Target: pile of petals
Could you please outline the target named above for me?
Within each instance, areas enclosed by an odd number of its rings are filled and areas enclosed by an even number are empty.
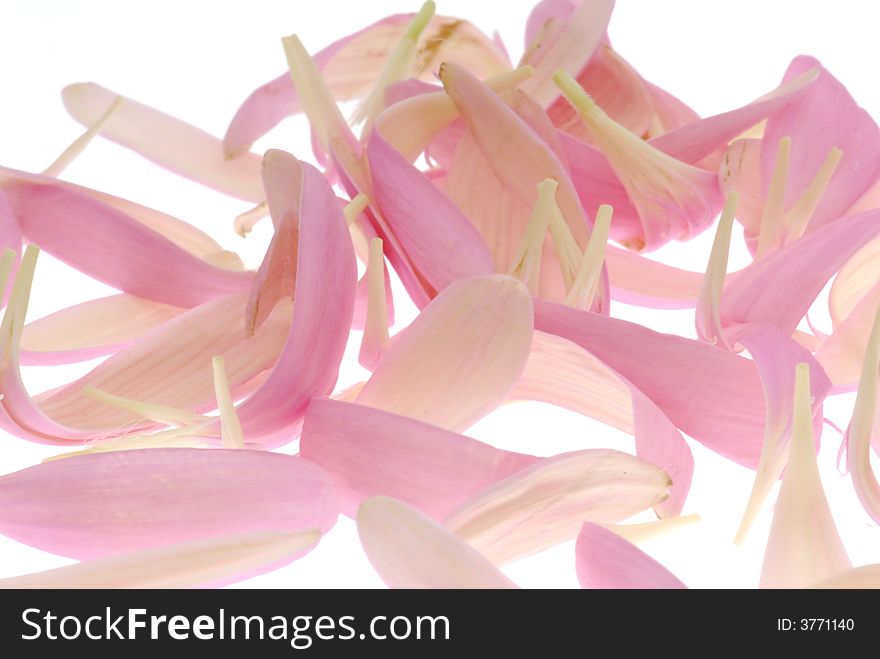
[[[501,41],[462,19],[437,14],[430,0],[417,13],[388,16],[311,54],[295,35],[281,39],[278,75],[245,98],[222,140],[94,83],[65,87],[63,104],[86,131],[42,174],[0,168],[0,278],[4,294],[0,349],[0,427],[10,435],[68,449],[41,464],[0,477],[0,534],[79,563],[1,580],[5,587],[195,587],[223,585],[278,568],[319,548],[341,514],[355,519],[364,553],[389,587],[515,588],[502,566],[560,543],[577,540],[571,568],[584,588],[684,587],[679,579],[637,546],[646,536],[678,527],[694,473],[691,441],[755,471],[753,490],[744,500],[737,541],[744,539],[758,513],[775,507],[759,583],[763,587],[879,587],[880,565],[853,567],[837,532],[815,461],[826,396],[858,391],[843,449],[853,487],[869,518],[880,524],[880,486],[870,460],[880,448],[878,397],[880,332],[880,130],[834,75],[812,57],[795,57],[774,88],[753,102],[707,118],[641,76],[608,41],[613,0],[542,0],[527,19],[523,59],[514,64]],[[154,209],[58,179],[65,166],[98,137],[115,142],[184,177],[253,205],[233,226],[243,237],[259,222],[271,223],[274,235],[256,272],[196,227]],[[634,455],[611,446],[542,457],[508,451],[464,435],[479,420],[510,401],[538,401],[572,410],[634,436]],[[119,292],[25,322],[40,249]],[[696,339],[666,334],[614,317],[616,301],[658,309],[693,309]],[[297,113],[308,119],[313,153],[254,152],[251,145],[287,117]],[[652,260],[650,253],[672,241],[687,241],[707,230],[716,236],[704,272],[687,271]],[[20,367],[77,364],[101,357],[83,376],[43,393],[27,391]],[[336,387],[340,366],[351,341],[369,378],[349,388]],[[420,311],[414,321],[393,335],[395,279]],[[735,221],[742,225],[752,263],[729,272],[728,259]],[[830,333],[813,329],[807,315],[829,283]],[[658,521],[622,524],[648,510]]]

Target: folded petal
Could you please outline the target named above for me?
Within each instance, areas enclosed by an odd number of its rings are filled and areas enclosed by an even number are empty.
[[[863,346],[867,344],[876,310],[880,305],[880,277],[877,282],[840,323],[836,325],[831,334],[822,341],[816,353],[816,357],[831,379],[837,390],[849,390],[856,386],[858,382],[864,356]]]
[[[357,518],[358,531],[364,551],[378,573],[391,588],[517,588],[491,562],[453,533],[416,510],[399,501],[386,497],[375,497],[364,502],[358,511]]]
[[[365,96],[375,83],[388,57],[401,38],[414,14],[400,14],[387,17],[326,47],[315,55],[315,62],[336,101],[350,101]],[[451,17],[435,16],[419,38],[415,77],[430,79],[439,64],[445,61],[457,61],[482,76],[499,73],[510,67],[506,55],[487,37],[469,22]],[[301,97],[287,72],[255,90],[238,110],[227,131],[223,144],[227,157],[236,158],[249,149],[251,144],[286,117],[302,111]]]
[[[627,303],[647,307],[669,309],[689,308],[694,306],[700,291],[703,274],[682,269],[655,261],[633,252],[609,245],[606,252],[605,257],[614,299]]]
[[[131,99],[124,99],[103,125],[99,134],[176,173],[235,197],[256,203],[264,200],[259,173],[259,155],[251,153],[233,160],[227,160],[224,156],[220,140],[195,127]],[[66,108],[73,118],[86,127],[94,124],[119,97],[116,93],[93,83],[79,83],[66,87],[61,93]]]
[[[585,522],[582,527],[576,543],[576,568],[581,588],[604,589],[682,589],[686,587],[681,581],[659,563],[613,531],[596,524]]]
[[[352,322],[357,274],[357,265],[347,225],[329,183],[313,166],[300,162],[302,187],[299,209],[288,209],[282,223],[299,221],[298,228],[285,229],[275,237],[295,236],[295,245],[279,243],[280,251],[297,249],[295,260],[287,252],[283,264],[296,268],[292,318],[285,344],[270,375],[250,397],[239,406],[238,413],[247,438],[270,446],[292,440],[291,428],[299,422],[306,406],[312,397],[329,394],[334,387]],[[280,166],[292,166],[293,157],[277,152],[272,161]],[[269,282],[273,276],[287,277],[286,281],[291,283],[290,271],[283,268],[266,274]],[[280,294],[291,295],[292,291],[279,285]]]
[[[473,439],[416,420],[360,405],[326,399],[314,399],[307,410],[300,443],[300,456],[324,468],[340,495],[343,514],[354,516],[362,501],[374,496],[386,495],[411,505],[439,522],[458,505],[492,484],[538,461],[534,456],[501,450]]]
[[[584,520],[600,522],[616,522],[663,502],[672,483],[666,473],[654,466],[627,454],[609,450],[585,450],[545,459],[495,484],[461,505],[446,518],[443,524],[497,564],[502,564],[533,553],[575,537]]]
[[[118,555],[114,555],[64,567],[0,580],[0,588],[31,589],[44,589],[190,588],[226,585],[276,569],[302,556],[314,547],[320,538],[320,533],[315,530],[300,531],[269,531],[223,536],[180,543]]]
[[[805,587],[849,569],[851,565],[839,536],[823,490],[816,462],[810,401],[809,366],[802,364],[797,367],[791,446],[775,509],[761,574],[760,584],[761,588],[794,588]]]
[[[324,533],[335,524],[339,504],[330,482],[319,468],[299,458],[261,451],[213,449],[146,449],[93,454],[49,462],[0,477],[0,533],[24,543],[60,555],[84,560],[220,535],[268,531],[317,529]]]
[[[503,274],[459,280],[445,288],[407,329],[397,336],[357,398],[356,402],[457,431],[465,429],[505,400],[520,375],[528,357],[533,331],[532,297],[520,282]]]

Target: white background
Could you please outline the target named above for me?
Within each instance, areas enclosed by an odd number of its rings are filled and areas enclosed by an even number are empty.
[[[221,135],[238,106],[254,88],[285,70],[279,37],[296,32],[311,52],[389,13],[417,10],[417,1],[204,1],[156,0],[141,3],[4,0],[0,22],[0,164],[30,171],[43,170],[82,129],[65,114],[58,91],[71,82],[94,81]],[[816,55],[875,117],[880,116],[880,86],[877,82],[880,42],[876,37],[880,4],[858,0],[828,2],[739,0],[735,2],[620,0],[609,29],[614,45],[645,77],[680,97],[704,116],[742,105],[775,87],[792,57],[804,53]],[[750,489],[753,474],[692,443],[697,469],[686,511],[702,514],[701,523],[644,544],[644,548],[692,587],[755,587],[771,514],[767,506],[744,547],[733,547],[731,540]],[[210,232],[225,247],[240,252],[248,265],[257,266],[270,234],[264,225],[244,241],[232,232],[232,218],[248,206],[172,175],[114,145],[98,139],[62,178],[119,195],[181,217]],[[596,423],[545,405],[530,403],[507,406],[475,426],[468,434],[504,447],[543,455],[586,447],[633,448],[631,439]],[[246,583],[262,587],[368,587],[382,585],[361,552],[353,522],[343,518],[312,554],[287,568]],[[880,561],[880,534],[853,495],[849,478],[839,475],[835,463],[840,436],[826,428],[820,460],[825,486],[844,541],[855,565]],[[532,3],[438,0],[438,13],[466,17],[488,33],[498,29],[515,61],[522,50],[523,28]],[[110,291],[41,255],[30,319],[69,304],[106,294]],[[506,567],[509,576],[525,587],[575,587],[573,542]],[[0,576],[12,576],[69,562],[0,537]],[[613,313],[664,331],[693,336],[692,312],[655,312],[616,305]],[[56,450],[2,436],[0,474],[32,465]],[[256,146],[283,148],[306,160],[310,157],[302,119],[290,120]],[[664,249],[657,257],[694,270],[704,269],[712,236],[705,234],[693,242]],[[75,377],[80,367],[31,368],[24,374],[33,393]],[[842,427],[848,422],[853,397],[839,397],[826,404],[826,416]],[[344,367],[341,385],[363,376],[351,362]],[[733,269],[747,262],[739,243],[730,261]],[[412,317],[398,295],[401,320]]]

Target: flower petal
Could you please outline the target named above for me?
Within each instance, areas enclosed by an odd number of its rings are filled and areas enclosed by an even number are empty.
[[[586,450],[560,455],[542,460],[493,485],[461,505],[446,518],[444,525],[499,565],[533,553],[575,537],[585,519],[598,522],[616,522],[661,503],[666,499],[671,481],[665,472],[650,464],[627,454],[609,450]]]
[[[515,279],[502,275],[459,280],[445,288],[403,333],[397,336],[357,398],[356,402],[417,419],[452,430],[464,430],[503,401],[522,372],[531,346],[533,321],[532,301],[527,289]]]
[[[392,588],[517,588],[492,563],[459,538],[423,514],[401,502],[387,497],[375,497],[364,502],[358,511],[357,524],[361,542],[368,558],[384,581]]]
[[[871,564],[850,569],[837,574],[812,585],[813,588],[830,589],[875,589],[880,588],[880,564]]]
[[[414,14],[397,14],[383,19],[330,45],[315,55],[315,61],[329,89],[337,101],[349,101],[365,96],[377,79],[388,56],[401,38]],[[457,60],[482,76],[500,73],[509,67],[508,59],[491,40],[470,23],[453,17],[435,16],[420,37],[416,76],[429,79],[440,62]],[[227,131],[223,145],[227,157],[235,158],[248,150],[253,142],[288,116],[302,111],[301,99],[287,72],[256,89],[238,110]]]
[[[335,524],[339,503],[328,479],[319,468],[299,458],[262,451],[214,449],[145,449],[85,455],[46,463],[0,477],[0,533],[43,550],[83,560],[219,535],[262,531],[318,529],[324,533]]]
[[[131,99],[125,97],[100,130],[101,135],[176,173],[235,197],[256,203],[264,200],[259,173],[259,155],[250,153],[233,161],[225,159],[220,140],[195,127]],[[113,92],[94,83],[77,83],[63,89],[62,98],[67,110],[76,121],[87,127],[95,123],[120,96]]]
[[[300,455],[325,469],[340,494],[343,513],[353,517],[363,500],[378,495],[387,495],[413,506],[439,522],[459,504],[494,483],[536,462],[536,457],[498,449],[473,439],[416,420],[360,405],[325,399],[314,399],[307,412],[300,442]]]
[[[631,543],[605,527],[587,522],[582,527],[576,543],[576,566],[578,578],[582,588],[602,589],[682,589],[686,587],[681,581],[659,563]]]
[[[776,505],[761,574],[760,588],[793,588],[806,587],[850,568],[851,564],[836,529],[822,486],[816,461],[810,403],[809,366],[802,364],[797,367],[790,453]]]
[[[276,569],[302,556],[314,547],[321,537],[317,530],[303,531],[268,531],[217,537],[180,543],[118,555],[114,555],[64,567],[0,580],[0,588],[103,589],[134,588],[188,588],[226,585]]]

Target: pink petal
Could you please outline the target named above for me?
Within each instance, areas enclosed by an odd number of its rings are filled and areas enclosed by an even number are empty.
[[[24,328],[21,344],[20,360],[23,365],[40,365],[72,363],[89,360],[116,351],[184,311],[180,308],[145,300],[129,294],[120,294],[86,302],[69,307],[29,323]]]
[[[837,325],[829,336],[821,344],[816,353],[816,357],[831,379],[837,390],[849,390],[857,385],[864,355],[863,347],[867,344],[876,310],[880,305],[880,278],[844,320]]]
[[[820,69],[820,77],[808,92],[769,119],[764,133],[761,169],[765,186],[770,180],[775,163],[775,153],[779,139],[785,136],[792,137],[791,166],[785,192],[785,207],[789,208],[802,195],[832,147],[842,150],[843,156],[812,217],[809,230],[817,229],[841,217],[880,176],[880,128],[865,110],[859,107],[843,85],[814,58],[802,56],[794,59],[786,72],[785,80],[790,80],[812,68]]]
[[[99,134],[176,173],[235,197],[256,203],[264,200],[259,174],[259,155],[250,153],[233,161],[225,159],[220,140],[193,126],[133,100],[126,98],[107,120]],[[86,127],[94,124],[118,97],[116,93],[93,83],[81,83],[67,86],[61,94],[66,108],[73,118]]]
[[[694,307],[702,285],[703,273],[685,270],[658,262],[633,252],[609,245],[606,251],[605,258],[614,299],[630,304],[655,308],[670,309],[689,308]]]
[[[413,266],[435,291],[440,291],[453,282],[466,276],[491,274],[495,271],[490,254],[483,239],[470,222],[447,196],[387,143],[378,131],[374,131],[368,144],[368,154],[374,188],[374,196],[389,226],[398,239]]]
[[[663,471],[630,455],[610,450],[586,450],[560,455],[542,460],[493,485],[461,505],[446,518],[444,525],[488,557],[493,563],[502,564],[533,553],[575,537],[585,519],[600,522],[617,522],[662,502],[667,496],[671,481]]]
[[[300,441],[300,456],[324,468],[340,495],[343,513],[353,517],[363,500],[379,495],[385,495],[401,500],[439,521],[460,504],[483,489],[537,461],[536,457],[501,450],[478,441],[416,420],[360,405],[325,399],[316,399],[309,405]]]
[[[226,585],[274,570],[300,557],[312,549],[320,538],[320,533],[313,531],[269,531],[223,536],[180,543],[118,555],[114,555],[64,567],[0,580],[0,588],[105,589],[134,588],[190,588]]]
[[[655,509],[658,515],[666,517],[680,512],[689,490],[693,473],[693,456],[680,433],[661,409],[633,384],[610,368],[582,347],[568,340],[542,332],[536,332],[526,367],[512,394],[512,398],[540,401],[561,406],[601,421],[635,436],[637,456],[664,469],[673,482],[668,498]]]
[[[576,551],[576,566],[578,578],[582,588],[602,589],[682,589],[687,588],[682,582],[658,562],[640,550],[634,545],[607,528],[585,521],[577,538]]]
[[[833,223],[792,243],[743,269],[736,278],[725,286],[722,297],[720,312],[722,324],[728,328],[749,323],[765,323],[774,325],[785,333],[792,333],[826,283],[858,249],[880,232],[880,211],[869,211]]]
[[[809,369],[808,365],[799,365],[797,369],[791,447],[776,506],[763,564],[760,583],[761,588],[793,588],[806,587],[850,568],[851,564],[836,529],[822,486],[816,462],[810,404]]]
[[[501,275],[461,279],[445,288],[403,333],[397,336],[355,402],[413,418],[451,430],[462,431],[496,407],[505,399],[523,370],[532,341],[532,301],[527,289],[515,279]]]
[[[299,210],[288,209],[287,213],[295,212],[299,219],[295,278],[297,293],[293,301],[292,320],[287,340],[274,368],[266,380],[237,410],[247,439],[269,445],[277,445],[293,439],[292,429],[300,420],[305,408],[312,397],[329,394],[335,384],[352,321],[357,274],[355,257],[347,225],[330,186],[316,169],[305,163],[300,163],[302,174],[302,191]],[[293,157],[276,153],[277,158],[268,162],[292,161]]]
[[[45,551],[84,560],[220,535],[266,531],[318,529],[324,533],[334,525],[338,511],[337,498],[328,479],[318,467],[298,458],[261,451],[212,449],[149,449],[94,454],[53,461],[0,477],[0,533]]]
[[[536,299],[535,304],[535,329],[567,339],[579,345],[629,381],[655,403],[679,429],[710,448],[735,461],[754,468],[757,464],[763,442],[764,422],[764,404],[759,375],[751,361],[723,349],[677,336],[660,334],[630,322],[580,311]]]
[[[387,497],[374,497],[361,505],[357,515],[358,530],[365,553],[378,573],[390,588],[515,588],[517,587],[484,557],[469,545],[423,514],[401,502]]]
[[[876,311],[870,335],[864,351],[864,359],[858,392],[850,424],[844,437],[847,450],[848,467],[852,475],[854,489],[866,511],[876,521],[880,521],[880,485],[871,463],[870,447],[877,428],[877,415],[878,387],[877,374],[880,361],[880,311]]]
[[[813,588],[832,589],[875,589],[880,588],[880,564],[872,564],[846,570],[812,585]]]
[[[700,120],[700,116],[693,110],[679,99],[663,89],[646,80],[644,84],[652,96],[653,104],[657,126],[653,127],[650,137],[654,137]]]
[[[399,14],[387,17],[359,31],[338,40],[315,55],[315,62],[334,97],[339,101],[353,100],[366,95],[378,77],[387,59],[415,14]],[[491,75],[505,70],[510,65],[506,55],[490,40],[469,22],[450,17],[435,16],[421,36],[418,76],[429,78],[442,61],[458,61],[481,75]],[[300,99],[287,72],[254,91],[238,110],[227,131],[223,144],[226,155],[235,158],[249,149],[251,144],[286,117],[302,111]]]
[[[589,0],[581,3],[567,3],[574,8],[568,11],[559,3],[554,7],[539,11],[536,18],[530,18],[530,30],[532,35],[520,64],[534,66],[535,74],[522,88],[542,105],[548,106],[561,94],[552,81],[553,73],[562,70],[576,77],[586,65],[604,37],[614,6],[614,0]],[[538,29],[534,28],[538,21],[542,21]]]
[[[4,191],[26,240],[38,245],[53,256],[92,277],[124,292],[172,306],[191,307],[206,301],[246,289],[253,278],[249,273],[217,267],[183,249],[156,231],[123,212],[79,191],[46,179],[46,183],[10,181],[4,184]]]

